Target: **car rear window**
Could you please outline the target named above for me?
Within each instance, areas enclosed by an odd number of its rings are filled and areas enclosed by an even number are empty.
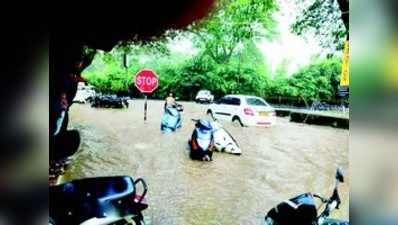
[[[258,98],[246,98],[246,101],[248,105],[255,106],[267,106],[269,105],[262,100]]]
[[[222,98],[217,101],[215,101],[219,104],[230,105],[234,105],[239,106],[241,104],[241,100],[239,98],[229,97],[224,97]]]

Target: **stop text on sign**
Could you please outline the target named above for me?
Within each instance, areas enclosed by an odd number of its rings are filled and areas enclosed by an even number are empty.
[[[151,93],[158,88],[158,77],[157,75],[153,70],[149,69],[141,69],[135,76],[135,86],[143,93]]]
[[[156,85],[157,81],[157,79],[152,77],[138,77],[137,80],[137,85],[140,86],[144,85],[147,86],[151,86]]]

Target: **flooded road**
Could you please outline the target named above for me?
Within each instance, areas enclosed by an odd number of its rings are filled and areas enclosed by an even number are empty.
[[[190,119],[205,117],[206,106],[188,102],[180,102],[184,105],[183,127],[174,134],[160,134],[160,124],[163,102],[159,101],[148,101],[148,119],[145,125],[143,119],[143,100],[132,100],[128,109],[99,109],[84,105],[74,104],[70,110],[70,128],[80,129],[82,141],[78,152],[66,175],[67,180],[94,176],[115,175],[129,175],[134,178],[143,177],[148,184],[148,195],[149,208],[143,212],[152,225],[229,225],[235,224],[250,225],[260,225],[267,211],[279,202],[305,192],[315,192],[329,198],[334,184],[334,174],[337,165],[341,166],[345,174],[346,181],[339,188],[342,201],[341,210],[336,210],[333,216],[339,218],[348,218],[348,194],[349,186],[348,137],[349,131],[330,127],[293,123],[284,118],[278,118],[276,125],[270,128],[237,127],[229,123],[222,123],[240,144],[243,154],[239,156],[217,153],[213,154],[213,162],[191,161],[188,155],[187,141],[195,125]]]

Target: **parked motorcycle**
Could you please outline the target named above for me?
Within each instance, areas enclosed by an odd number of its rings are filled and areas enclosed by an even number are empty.
[[[336,181],[333,193],[332,193],[331,197],[327,198],[321,197],[320,195],[309,193],[305,193],[283,202],[279,204],[275,207],[270,210],[265,217],[264,225],[349,225],[348,221],[333,219],[329,218],[330,214],[336,209],[339,209],[341,202],[338,191],[338,186],[340,182],[343,183],[344,181],[344,177],[342,171],[339,169],[337,169],[335,179],[336,177]],[[315,202],[315,198],[319,199],[323,204],[326,204],[324,210],[318,215],[317,208]]]
[[[175,106],[166,106],[165,109],[161,122],[161,131],[164,133],[169,133],[173,132],[182,127],[182,120],[181,115],[179,109]]]
[[[144,180],[140,178],[134,181],[131,177],[125,176],[116,176],[112,177],[101,177],[81,179],[54,186],[50,186],[49,191],[49,197],[50,201],[49,210],[49,224],[56,225],[112,225],[116,225],[120,224],[127,225],[145,225],[142,213],[148,206],[145,199],[147,191],[147,186]],[[142,183],[143,191],[140,195],[136,193],[138,183]]]
[[[122,108],[126,107],[127,109],[129,106],[129,102],[128,104],[127,98],[118,97],[115,95],[101,95],[99,96],[95,96],[91,102],[91,106],[94,107],[113,108]]]
[[[224,152],[237,155],[241,155],[241,150],[237,142],[227,130],[223,128],[221,124],[217,121],[211,121],[211,126],[213,130],[214,142],[214,149],[219,152]]]
[[[191,159],[201,160],[206,161],[212,161],[214,142],[213,129],[210,122],[206,120],[201,119],[199,120],[193,120],[195,123],[195,128],[193,132],[191,137],[188,142],[190,149],[190,155]]]

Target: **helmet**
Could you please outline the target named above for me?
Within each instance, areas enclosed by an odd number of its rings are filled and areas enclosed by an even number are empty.
[[[209,121],[202,119],[200,119],[197,124],[198,127],[202,129],[209,130],[213,129],[212,128],[211,123]]]

